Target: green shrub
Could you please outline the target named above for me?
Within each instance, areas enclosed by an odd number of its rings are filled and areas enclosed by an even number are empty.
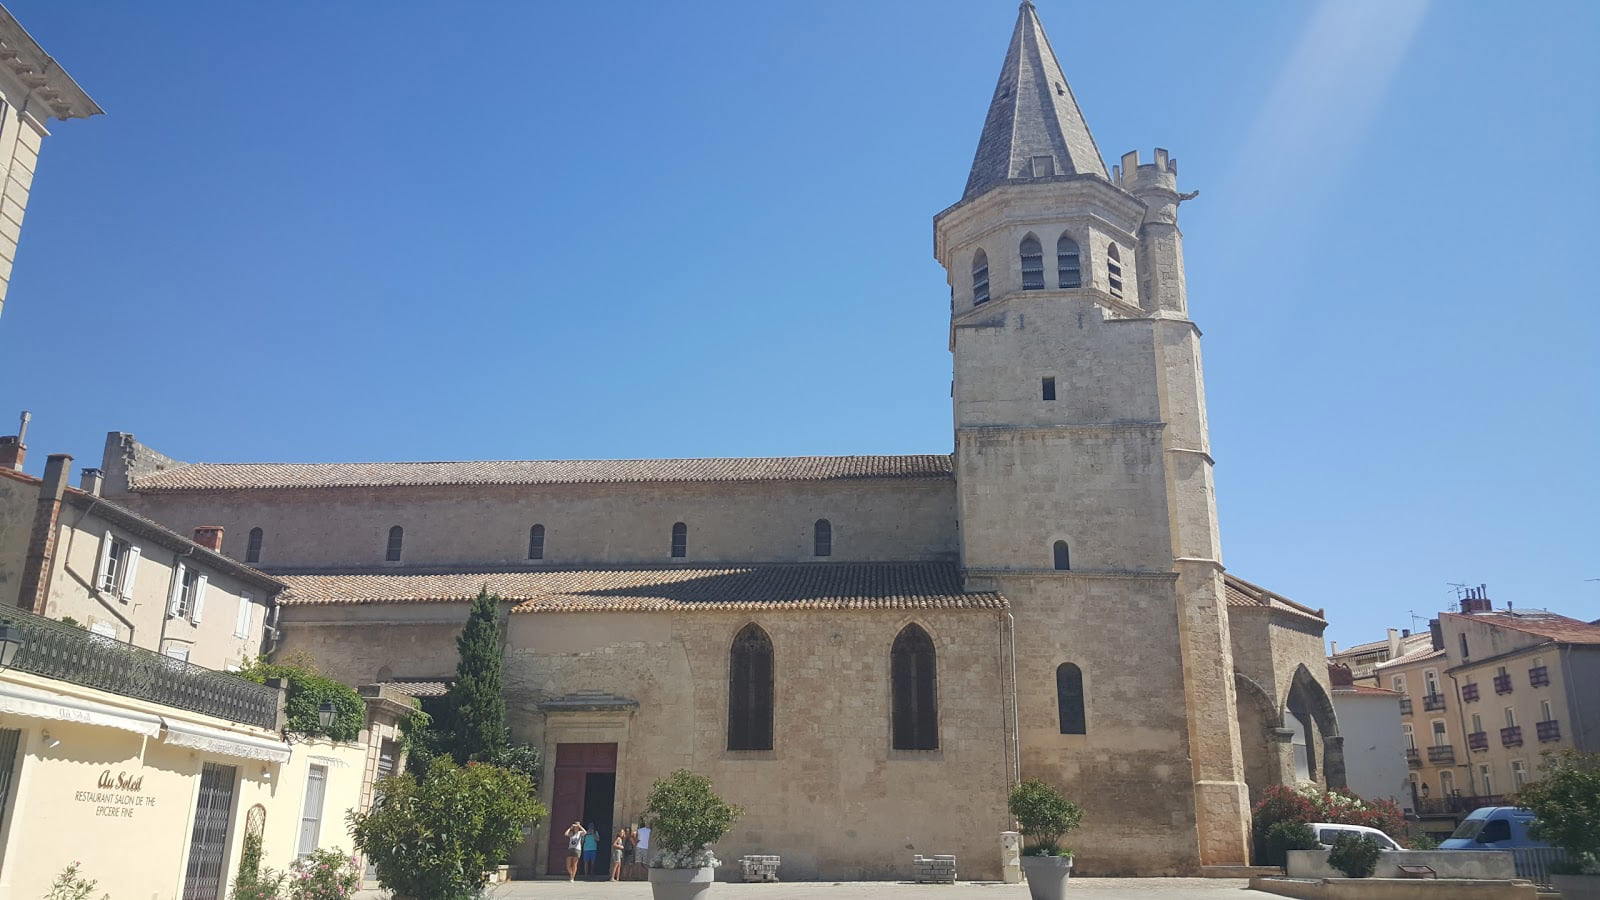
[[[372,806],[366,813],[346,813],[357,848],[368,856],[383,887],[399,895],[436,900],[457,900],[477,895],[485,883],[485,871],[502,864],[523,840],[523,831],[545,818],[546,811],[527,777],[489,764],[473,763],[461,768],[444,756],[434,760],[420,780],[410,772],[376,782]]]
[[[1367,878],[1373,876],[1382,847],[1370,837],[1347,832],[1337,837],[1329,854],[1328,863],[1349,878]]]
[[[1440,842],[1419,827],[1412,826],[1407,828],[1403,835],[1389,835],[1403,845],[1406,849],[1418,851],[1438,850]]]
[[[326,849],[317,849],[310,854],[297,860],[294,864],[290,874],[291,890],[290,900],[349,900],[360,886],[361,878],[356,859],[336,850]]]
[[[1081,823],[1084,811],[1054,787],[1038,779],[1028,779],[1015,787],[1009,797],[1008,804],[1010,812],[1020,825],[1022,834],[1031,840],[1024,850],[1025,855],[1072,857],[1072,850],[1060,847],[1061,838]]]
[[[79,874],[80,862],[74,861],[58,874],[49,891],[45,896],[45,900],[92,900],[97,884],[96,880],[85,878]],[[103,894],[101,900],[109,900],[110,894]]]
[[[1515,803],[1534,812],[1537,818],[1530,828],[1531,835],[1563,849],[1567,855],[1564,874],[1600,874],[1600,753],[1584,753],[1569,749],[1555,754],[1547,754],[1540,767],[1541,779],[1526,786],[1516,795]]]
[[[324,736],[335,741],[352,741],[357,739],[365,721],[365,705],[358,693],[347,685],[319,674],[309,667],[282,663],[272,663],[258,660],[238,673],[241,677],[261,684],[273,678],[284,679],[286,686],[287,732],[311,736]],[[319,708],[324,701],[331,701],[335,709],[335,720],[326,730],[320,725]]]
[[[724,837],[743,810],[729,804],[716,795],[709,778],[681,769],[653,783],[642,818],[643,823],[652,829],[651,841],[656,857],[650,864],[664,868],[695,868],[720,864],[709,852],[708,846]]]
[[[516,772],[530,779],[536,789],[541,785],[543,760],[541,748],[526,744],[513,744],[499,751],[488,761],[494,765]]]
[[[1291,850],[1311,850],[1320,849],[1320,844],[1313,830],[1305,822],[1289,821],[1280,821],[1269,826],[1262,838],[1262,864],[1281,867],[1286,866],[1286,853]]]
[[[288,874],[267,868],[251,874],[248,878],[242,873],[235,883],[230,896],[231,900],[284,900],[284,883]]]

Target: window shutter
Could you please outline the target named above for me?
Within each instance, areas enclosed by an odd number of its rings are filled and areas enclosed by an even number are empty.
[[[234,633],[236,637],[243,638],[248,637],[250,626],[252,601],[248,594],[241,594],[238,599],[239,604]]]
[[[196,578],[195,592],[193,600],[193,608],[191,614],[191,623],[200,624],[208,585],[207,575],[201,574]]]
[[[97,589],[104,591],[112,590],[115,586],[109,583],[111,574],[110,569],[110,556],[113,540],[112,533],[108,530],[104,533],[101,544],[98,564],[96,572],[95,583]]]
[[[182,563],[178,563],[175,568],[169,598],[168,617],[177,617],[181,616],[181,604],[185,567]]]
[[[130,600],[133,596],[139,564],[141,557],[141,549],[136,546],[130,546],[126,551],[124,557],[124,569],[121,579],[120,596],[125,601]]]

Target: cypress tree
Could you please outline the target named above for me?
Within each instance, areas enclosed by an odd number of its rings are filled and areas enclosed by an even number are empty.
[[[451,753],[460,764],[470,760],[491,760],[506,749],[508,742],[505,703],[502,686],[502,657],[500,615],[500,597],[488,592],[485,585],[474,602],[467,622],[458,640],[459,659],[456,678],[447,695],[448,722],[442,730]]]

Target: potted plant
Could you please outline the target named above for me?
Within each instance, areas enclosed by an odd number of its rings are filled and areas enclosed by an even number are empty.
[[[651,845],[655,855],[649,862],[648,877],[656,900],[689,900],[700,896],[711,888],[718,862],[709,846],[724,837],[742,811],[716,796],[709,778],[684,770],[678,770],[654,783],[641,819],[651,830]]]
[[[1054,787],[1038,779],[1027,779],[1011,791],[1008,805],[1012,815],[1018,822],[1025,841],[1022,864],[1032,900],[1060,900],[1064,895],[1073,864],[1072,851],[1059,845],[1063,836],[1080,824],[1084,812],[1079,806],[1067,799]]]
[[[1537,818],[1530,828],[1531,836],[1564,849],[1566,859],[1552,866],[1552,880],[1565,900],[1600,900],[1600,754],[1567,750],[1557,754],[1548,754],[1540,767],[1541,779],[1523,788],[1516,796],[1517,804],[1533,811]]]

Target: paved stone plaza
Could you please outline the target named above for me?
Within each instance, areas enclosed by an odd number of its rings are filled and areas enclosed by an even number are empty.
[[[938,898],[942,900],[1024,900],[1029,896],[1025,885],[963,882],[953,886],[923,885],[900,882],[796,882],[769,884],[718,884],[711,893],[715,900],[829,900]],[[1071,893],[1089,900],[1121,900],[1125,898],[1265,898],[1273,895],[1249,890],[1245,880],[1185,878],[1074,878],[1069,885]],[[647,882],[595,883],[548,880],[509,883],[492,887],[484,896],[498,900],[576,900],[651,897]],[[385,900],[387,893],[374,891],[357,894],[358,900]]]

